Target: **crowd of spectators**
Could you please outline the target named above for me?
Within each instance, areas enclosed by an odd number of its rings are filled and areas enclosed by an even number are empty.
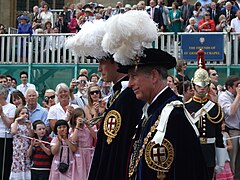
[[[111,83],[105,82],[95,73],[89,75],[86,69],[82,69],[78,77],[67,84],[61,83],[51,89],[45,91],[43,103],[38,102],[38,93],[34,84],[28,83],[28,72],[20,72],[21,83],[17,83],[15,79],[9,75],[0,75],[0,157],[0,163],[1,175],[15,179],[35,179],[39,178],[46,179],[55,179],[81,177],[83,180],[87,178],[96,142],[96,136],[101,118],[105,111],[111,92]],[[144,0],[133,6],[127,4],[117,3],[114,9],[110,6],[106,8],[100,4],[72,4],[68,7],[64,7],[55,24],[51,11],[45,2],[41,7],[34,6],[32,15],[23,15],[18,18],[21,22],[18,28],[25,29],[26,24],[34,33],[51,33],[55,32],[66,33],[75,33],[79,31],[84,22],[100,19],[107,19],[112,16],[132,9],[139,10],[146,10],[152,18],[158,25],[159,31],[168,31],[177,32],[181,31],[194,32],[200,31],[204,32],[221,31],[240,31],[238,1],[234,2],[220,1],[216,3],[210,0],[202,2],[198,1],[192,6],[188,0],[182,0],[182,6],[179,7],[177,2],[173,2],[171,11],[167,8],[161,0],[156,4],[154,0],[150,0],[150,7],[146,7]],[[208,68],[208,72],[211,79],[210,89],[208,95],[211,100],[220,104],[225,116],[226,129],[232,139],[225,144],[230,156],[225,160],[231,164],[229,173],[239,177],[240,157],[239,141],[235,136],[239,136],[240,128],[239,118],[240,114],[239,100],[240,96],[240,77],[231,76],[227,78],[224,86],[219,85],[217,71],[213,68]],[[186,61],[179,60],[176,67],[177,73],[176,77],[168,75],[167,82],[169,87],[186,102],[194,96],[194,87],[191,83],[190,78],[184,74],[188,65]],[[216,178],[222,170],[216,169]],[[2,32],[5,26],[0,25]]]
[[[39,95],[34,84],[28,83],[28,73],[23,71],[19,75],[21,82],[18,86],[14,86],[16,81],[11,75],[0,75],[0,112],[1,116],[0,120],[1,166],[1,174],[8,179],[30,179],[51,179],[71,177],[81,177],[81,179],[87,179],[88,174],[92,159],[96,142],[96,133],[99,127],[100,120],[106,108],[107,99],[110,95],[111,83],[102,81],[97,73],[89,75],[87,69],[81,69],[79,76],[75,79],[69,82],[69,86],[64,83],[58,84],[55,89],[46,89],[43,101],[39,103],[38,99]],[[61,172],[58,167],[60,163],[68,164],[67,172]],[[5,161],[5,170],[2,166],[2,161]],[[6,138],[6,143],[3,142]]]
[[[9,75],[0,75],[0,115],[1,113],[0,139],[2,144],[1,153],[5,147],[14,151],[0,154],[6,158],[12,159],[13,163],[7,162],[4,174],[8,177],[10,172],[10,179],[15,179],[21,176],[25,179],[34,178],[41,174],[42,177],[49,177],[52,179],[65,176],[74,177],[81,175],[82,179],[87,179],[95,144],[97,140],[96,135],[103,115],[106,109],[109,96],[110,98],[112,84],[108,82],[103,82],[99,75],[95,73],[89,75],[87,69],[81,69],[77,79],[72,79],[69,85],[62,83],[58,84],[55,89],[47,89],[45,92],[43,102],[38,103],[38,92],[33,84],[28,83],[28,76],[27,72],[20,72],[21,83],[17,86],[14,78]],[[238,176],[239,160],[239,143],[238,139],[239,133],[239,116],[240,78],[236,76],[229,76],[223,86],[218,83],[218,74],[215,68],[211,67],[207,68],[211,81],[209,87],[208,98],[215,102],[218,102],[224,113],[225,119],[223,133],[228,132],[227,137],[234,138],[228,140],[229,147],[226,145],[229,155],[226,159],[228,169],[230,176]],[[183,98],[183,102],[188,102],[194,95],[195,88],[191,82],[192,77],[188,77],[185,72],[187,68],[187,62],[183,60],[178,60],[176,67],[177,72],[176,76],[168,75],[167,80],[168,85],[178,96]],[[67,173],[61,173],[58,168],[61,161],[68,165]],[[222,177],[222,170],[216,168],[216,177]],[[43,160],[39,160],[37,156],[44,156]],[[3,142],[4,137],[8,140],[5,145]],[[4,133],[9,129],[10,133]],[[66,148],[61,149],[61,147],[70,147]]]
[[[55,21],[54,20],[53,14],[47,3],[42,3],[41,7],[35,6],[33,8],[33,12],[27,15],[29,23],[32,25],[33,33],[37,33],[39,28],[47,33],[51,33],[50,27],[52,28],[57,27],[60,33],[75,33],[79,31],[84,22],[102,19],[107,20],[108,18],[117,14],[126,12],[130,10],[145,10],[158,25],[160,31],[181,32],[185,31],[189,32],[188,24],[192,24],[192,32],[200,31],[199,32],[229,31],[234,31],[238,32],[238,24],[235,22],[238,18],[239,1],[231,1],[219,0],[217,3],[211,0],[205,1],[199,0],[193,4],[188,0],[183,0],[180,2],[176,1],[167,4],[171,6],[171,7],[165,5],[163,0],[150,0],[149,5],[147,7],[144,1],[139,1],[139,3],[135,5],[126,4],[124,5],[118,1],[115,7],[110,7],[112,6],[105,7],[101,4],[94,3],[84,4],[80,3],[76,4],[72,4],[63,7],[63,11],[60,13]],[[190,22],[194,20],[194,24]]]
[[[226,31],[228,32],[233,31],[239,32],[239,26],[237,22],[239,17],[238,13],[240,2],[236,1],[219,0],[217,2],[210,0],[205,1],[201,0],[197,1],[193,4],[188,0],[176,1],[172,2],[168,1],[167,7],[163,0],[149,0],[149,6],[146,6],[145,1],[139,1],[139,3],[134,5],[126,4],[124,6],[121,2],[117,2],[116,6],[114,7],[109,6],[105,7],[101,4],[94,3],[84,4],[80,3],[76,4],[72,4],[64,6],[62,11],[58,14],[56,20],[51,9],[45,1],[39,5],[34,6],[31,13],[21,15],[17,18],[19,23],[18,27],[23,24],[22,20],[25,19],[27,23],[31,24],[33,33],[52,33],[54,27],[58,27],[58,32],[63,33],[75,33],[81,30],[81,26],[87,21],[92,21],[102,19],[107,20],[108,18],[117,14],[126,12],[130,10],[143,10],[147,12],[154,21],[158,24],[159,30],[164,32],[168,31],[177,33],[178,32],[203,32]],[[6,33],[4,25],[0,25],[1,33]],[[29,28],[27,33],[30,33]],[[191,27],[187,26],[191,24]]]
[[[80,3],[76,4],[70,4],[63,7],[62,11],[57,13],[53,11],[45,1],[39,5],[34,6],[32,12],[27,14],[23,14],[17,17],[18,22],[17,31],[21,34],[41,34],[64,33],[76,33],[80,31],[83,24],[87,21],[93,21],[101,19],[106,20],[110,17],[120,13],[124,13],[130,10],[141,10],[146,11],[156,24],[160,32],[173,32],[176,34],[179,32],[240,32],[240,23],[239,25],[240,14],[239,7],[240,3],[237,1],[232,1],[220,0],[216,2],[211,0],[199,0],[192,4],[189,0],[175,1],[171,3],[168,1],[167,7],[163,0],[149,0],[149,6],[146,6],[145,1],[139,1],[139,3],[134,5],[126,4],[125,5],[118,1],[115,7],[105,7],[101,4],[94,3],[84,4]],[[51,60],[53,53],[56,60],[57,54],[57,50],[60,49],[60,55],[62,58],[63,52],[63,44],[65,40],[63,36],[61,36],[54,41],[50,41],[49,47],[50,53],[46,58]],[[0,33],[6,33],[6,29],[3,24],[0,24]],[[23,49],[21,49],[21,59],[23,55]],[[234,41],[238,41],[238,39],[234,39]],[[22,41],[20,45],[24,45]],[[55,42],[54,46],[51,42]]]

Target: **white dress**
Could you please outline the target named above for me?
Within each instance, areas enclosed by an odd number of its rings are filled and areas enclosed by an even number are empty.
[[[18,125],[17,132],[14,136],[13,134],[13,160],[11,168],[10,180],[29,180],[31,179],[30,164],[30,159],[31,158],[27,157],[27,151],[29,147],[30,143],[30,140],[24,137],[17,135],[20,134],[26,136],[28,136],[28,132],[29,132],[26,125],[25,124],[23,125]]]

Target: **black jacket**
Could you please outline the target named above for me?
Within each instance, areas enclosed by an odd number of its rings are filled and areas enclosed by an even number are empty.
[[[208,112],[209,116],[213,118],[212,123],[209,119],[207,115],[205,115],[195,124],[198,128],[200,134],[200,138],[216,138],[216,140],[215,144],[201,144],[202,149],[203,151],[204,157],[208,167],[215,167],[215,145],[220,148],[224,148],[223,141],[223,137],[221,131],[221,124],[223,117],[222,111],[220,107],[217,103],[213,103],[215,104],[212,109]],[[186,107],[188,110],[190,114],[195,113],[205,105],[209,100],[205,100],[204,102],[200,102],[196,100],[194,98],[186,102]]]
[[[88,180],[125,180],[126,171],[128,166],[127,163],[128,155],[131,143],[135,128],[141,118],[143,102],[136,99],[134,92],[129,88],[127,88],[119,94],[114,97],[112,103],[106,112],[97,135],[97,143],[93,159],[89,176]],[[112,133],[116,135],[114,138],[111,138],[112,142],[108,144],[109,137],[106,133],[106,126],[110,128],[114,123],[114,127],[118,126],[119,118],[115,117],[114,113],[119,114],[121,118],[121,124],[118,132],[116,134],[114,128]],[[117,82],[114,86],[113,89],[115,93],[122,89],[121,82]],[[120,81],[127,81],[129,79],[126,77]],[[112,119],[116,120],[113,124]]]
[[[182,107],[174,107],[169,117],[164,138],[167,143],[163,143],[162,146],[155,144],[152,148],[148,149],[151,140],[156,133],[156,129],[148,140],[137,168],[137,172],[133,175],[132,179],[136,178],[138,180],[156,180],[158,175],[160,174],[161,166],[166,168],[169,163],[167,163],[167,160],[173,158],[172,163],[169,168],[168,172],[165,172],[166,180],[208,180],[207,168],[203,156],[200,145],[199,140],[192,126],[189,122],[185,115]],[[152,127],[162,113],[162,109],[169,103],[176,100],[180,100],[170,88],[168,88],[157,97],[157,98],[149,107],[147,112],[149,117],[150,117],[145,126],[142,122],[139,124],[137,132],[135,142],[140,142],[140,150],[145,138],[150,132]]]
[[[154,14],[153,21],[158,24],[159,29],[162,25],[163,27],[163,19],[162,14],[159,9],[160,8],[155,7],[154,10]],[[149,8],[146,10],[149,15],[151,14],[151,8]]]

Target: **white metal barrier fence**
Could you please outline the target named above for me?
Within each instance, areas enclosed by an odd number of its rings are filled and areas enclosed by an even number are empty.
[[[29,34],[0,34],[0,63],[3,64],[68,64],[86,64],[96,63],[96,60],[92,59],[88,59],[75,56],[73,53],[65,48],[64,42],[68,36],[72,36],[73,34],[65,34],[39,34],[30,36]],[[220,61],[208,62],[208,64],[219,65],[239,65],[238,58],[238,37],[240,33],[233,33],[229,34],[225,33],[218,33],[224,35],[225,39],[224,47],[226,56],[225,61]],[[155,46],[159,46],[162,50],[166,51],[174,56],[178,59],[181,59],[181,48],[179,38],[183,33],[179,33],[176,38],[174,33],[159,33],[159,38],[155,42]],[[189,64],[196,64],[196,61],[194,61]]]

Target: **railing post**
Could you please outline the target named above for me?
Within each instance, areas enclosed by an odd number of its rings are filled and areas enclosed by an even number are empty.
[[[33,42],[31,41],[29,41],[28,52],[28,64],[32,64],[33,52]]]
[[[28,59],[27,57],[28,63],[28,73],[29,75],[28,80],[30,84],[31,82],[31,75],[32,67],[31,69],[32,60],[33,48],[33,44],[31,35],[29,35],[28,40],[29,41],[28,44]]]
[[[234,54],[234,65],[237,65],[238,63],[238,38],[237,34],[234,33],[234,48],[233,46]]]
[[[31,83],[31,74],[32,68],[31,64],[28,64],[28,82]]]
[[[16,55],[15,57],[16,49],[16,37],[13,37],[12,42],[11,49],[12,47],[12,53],[11,56],[12,54],[11,59],[12,62],[16,62]]]
[[[20,63],[21,51],[22,45],[21,41],[21,37],[17,37],[17,48],[18,46],[17,51],[17,62]]]
[[[178,59],[178,35],[174,35],[174,45],[173,54],[177,61]]]
[[[159,34],[159,32],[155,41],[154,40],[155,44],[154,42],[154,47],[152,48],[158,49],[158,44]]]
[[[9,63],[10,61],[11,54],[10,53],[11,46],[10,41],[10,37],[7,37],[7,48],[6,46],[7,49],[6,54],[7,52],[6,57],[6,62]]]
[[[3,36],[4,37],[0,37],[1,43],[1,47],[3,48],[0,49],[1,53],[1,56],[0,59],[2,63],[4,60],[4,49],[6,48],[5,45],[5,37]]]
[[[78,64],[76,62],[74,65],[74,78],[76,79],[78,75]]]
[[[231,65],[231,54],[232,56],[231,47],[232,49],[231,45],[232,39],[231,41],[232,37],[230,33],[231,32],[228,32],[226,36],[227,40],[227,42],[226,47],[227,45],[226,50],[226,58],[227,72],[227,76],[231,75],[230,74],[230,70],[229,66]]]

